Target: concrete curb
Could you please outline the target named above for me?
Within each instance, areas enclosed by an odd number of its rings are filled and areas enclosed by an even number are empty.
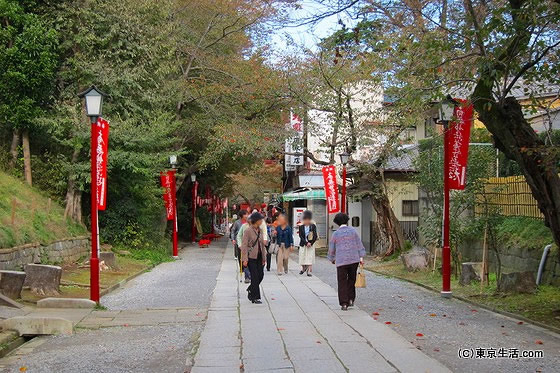
[[[543,328],[555,333],[560,334],[560,329],[525,317],[521,315],[497,309],[493,307],[473,301],[465,297],[459,296],[453,294],[451,299],[456,299],[461,301],[478,307],[486,310],[492,312],[514,319],[525,322],[529,324]],[[439,290],[433,288],[429,286],[416,281],[404,278],[399,276],[387,274],[382,272],[366,268],[364,268],[368,271],[386,277],[398,279],[418,286],[435,293],[439,293]]]

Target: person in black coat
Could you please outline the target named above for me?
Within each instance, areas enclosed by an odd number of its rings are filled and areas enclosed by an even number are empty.
[[[308,210],[304,211],[302,220],[303,224],[299,226],[299,231],[298,231],[300,240],[299,257],[299,263],[302,267],[300,274],[301,275],[307,271],[307,276],[311,276],[312,269],[315,259],[315,249],[314,245],[318,239],[318,236],[316,224],[312,220],[312,212]]]

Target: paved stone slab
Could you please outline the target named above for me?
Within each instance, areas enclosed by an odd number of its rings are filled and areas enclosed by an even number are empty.
[[[68,334],[72,334],[73,330],[73,325],[71,321],[65,319],[53,317],[40,317],[18,316],[2,321],[2,329],[7,330],[15,330],[21,335],[47,335]]]
[[[60,298],[51,297],[42,299],[37,302],[37,308],[77,308],[92,309],[96,307],[96,302],[92,301],[88,299],[76,298]]]

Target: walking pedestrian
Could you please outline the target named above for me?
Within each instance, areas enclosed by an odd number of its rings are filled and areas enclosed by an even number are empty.
[[[238,261],[239,265],[240,271],[244,273],[245,283],[250,283],[250,272],[247,268],[243,266],[241,258],[241,251],[240,247],[242,242],[243,232],[247,224],[247,220],[248,212],[245,210],[239,210],[239,219],[235,223],[232,229],[232,242],[235,248],[236,257]]]
[[[247,290],[249,300],[256,304],[261,304],[260,285],[264,276],[264,267],[266,263],[266,254],[265,243],[260,226],[263,221],[263,217],[260,213],[256,212],[249,217],[249,221],[250,225],[244,230],[241,248],[241,252],[243,264],[248,267],[251,274],[251,283]]]
[[[318,238],[317,229],[316,225],[312,220],[312,212],[308,210],[303,212],[302,221],[302,225],[299,226],[299,230],[298,232],[300,240],[299,249],[299,263],[302,267],[300,275],[307,273],[307,276],[311,277],[312,269],[315,259],[315,249],[314,245]]]
[[[355,285],[357,269],[359,263],[363,263],[363,258],[365,255],[365,248],[358,234],[354,228],[348,226],[349,216],[343,213],[338,213],[334,219],[334,223],[339,224],[339,229],[331,236],[327,258],[337,267],[338,297],[341,309],[345,311],[354,305],[356,296]]]
[[[276,229],[276,238],[278,247],[277,258],[277,271],[278,275],[287,274],[288,272],[288,264],[290,252],[293,251],[293,230],[289,225],[285,214],[280,214],[278,217],[278,225]]]
[[[277,250],[276,239],[276,231],[274,223],[276,219],[272,217],[266,218],[267,226],[268,241],[267,246],[267,263],[266,265],[267,271],[270,271],[272,255],[276,254]]]

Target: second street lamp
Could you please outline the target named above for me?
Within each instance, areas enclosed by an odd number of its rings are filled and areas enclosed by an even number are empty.
[[[92,85],[77,96],[85,100],[86,115],[90,118],[91,126],[91,184],[91,245],[90,268],[90,299],[98,303],[100,299],[99,278],[99,239],[97,185],[97,139],[94,128],[98,119],[102,114],[102,108],[104,93]]]
[[[191,242],[194,243],[196,238],[197,229],[196,228],[196,215],[197,205],[196,201],[197,197],[198,182],[196,180],[196,174],[191,174],[192,190],[192,214],[191,235]]]
[[[173,170],[173,177],[172,184],[173,188],[172,193],[174,213],[173,226],[173,257],[178,260],[178,218],[177,214],[178,210],[177,208],[176,187],[176,182],[177,160],[177,156],[172,154],[169,158],[169,162]]]
[[[350,155],[347,151],[342,152],[340,155],[341,162],[343,166],[342,175],[342,182],[343,180],[341,199],[341,209],[342,213],[346,213],[346,208],[347,204],[346,197],[346,189],[347,169],[347,165],[349,161]]]

